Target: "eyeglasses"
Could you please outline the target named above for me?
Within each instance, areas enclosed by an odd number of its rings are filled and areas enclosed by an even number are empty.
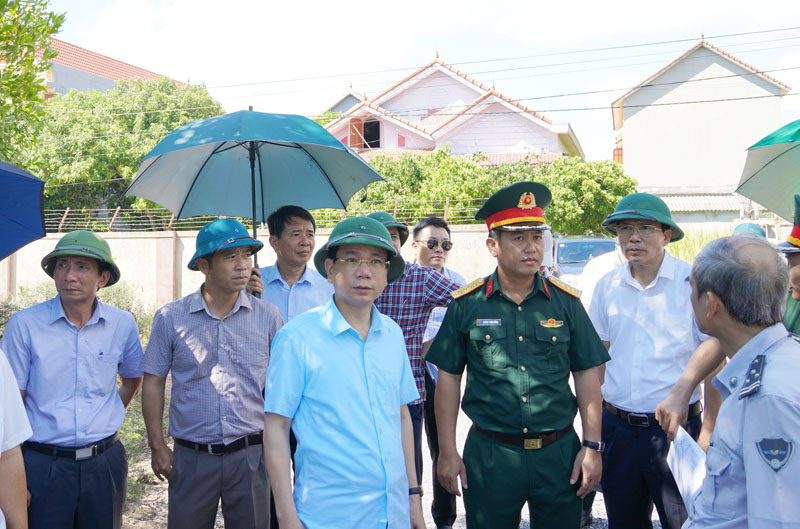
[[[366,264],[369,269],[374,272],[382,270],[388,270],[390,262],[378,259],[366,259],[344,258],[337,258],[335,262],[343,263],[346,270],[354,271],[360,267],[362,263]]]
[[[440,242],[436,239],[430,239],[426,241],[417,241],[425,244],[428,249],[433,250],[439,246]],[[451,250],[453,246],[453,242],[449,240],[441,240],[441,246],[444,251],[448,251]]]
[[[642,238],[650,238],[655,236],[657,232],[663,231],[661,227],[646,224],[644,225],[620,225],[616,227],[616,232],[619,237],[624,238],[629,238],[637,231]]]

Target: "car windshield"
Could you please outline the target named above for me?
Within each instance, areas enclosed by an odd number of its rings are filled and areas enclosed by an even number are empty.
[[[557,264],[576,263],[583,263],[588,261],[595,257],[609,252],[615,250],[616,244],[615,240],[599,240],[586,240],[564,241],[558,243],[557,254]]]

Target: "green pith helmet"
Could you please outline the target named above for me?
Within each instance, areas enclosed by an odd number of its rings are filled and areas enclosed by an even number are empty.
[[[54,277],[54,269],[57,258],[61,256],[80,256],[92,258],[98,261],[99,269],[101,273],[106,269],[110,271],[110,278],[105,286],[111,286],[119,280],[121,274],[119,269],[113,260],[108,243],[98,235],[90,231],[82,230],[77,230],[65,234],[59,241],[54,249],[42,259],[41,266],[50,277]]]
[[[240,247],[251,247],[254,254],[263,247],[263,243],[252,238],[245,226],[235,219],[227,218],[215,220],[205,225],[198,233],[196,241],[196,251],[188,265],[189,270],[199,270],[196,263],[199,258],[211,255],[217,251]]]
[[[325,266],[325,261],[328,256],[328,249],[347,244],[374,246],[386,250],[389,254],[390,266],[387,275],[387,282],[391,283],[403,275],[405,268],[405,260],[398,255],[396,250],[392,244],[391,237],[387,229],[381,222],[370,217],[353,217],[339,222],[332,231],[328,241],[315,253],[314,263],[317,270],[323,277],[327,277]]]
[[[524,181],[512,184],[499,190],[489,197],[475,215],[475,220],[485,220],[488,230],[498,229],[514,231],[525,230],[549,230],[543,215],[543,210],[550,204],[552,196],[550,190],[544,185],[536,182]],[[530,223],[538,223],[531,226]],[[527,224],[520,227],[519,224]]]
[[[389,228],[394,227],[398,229],[401,246],[403,246],[409,237],[409,230],[406,225],[396,220],[394,216],[386,212],[379,211],[368,214],[368,217],[376,220],[382,223],[384,227]]]
[[[662,199],[649,193],[633,193],[620,200],[615,209],[602,223],[603,228],[616,236],[616,224],[623,220],[651,220],[669,226],[672,232],[670,242],[678,241],[684,237],[684,233],[673,220],[668,207]]]

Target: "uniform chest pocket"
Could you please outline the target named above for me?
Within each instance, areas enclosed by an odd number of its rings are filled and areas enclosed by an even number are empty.
[[[481,363],[490,369],[499,369],[504,363],[502,360],[503,348],[506,337],[506,329],[502,326],[484,326],[472,328],[469,335],[471,344],[477,355]]]
[[[567,328],[563,326],[557,327],[546,327],[537,322],[534,333],[536,339],[531,360],[532,366],[541,371],[546,372],[555,372],[568,371],[570,367],[569,350],[570,340],[570,336]]]
[[[731,475],[732,459],[730,455],[713,446],[710,446],[706,457],[706,475],[702,491],[702,501],[706,509],[718,513],[725,513],[733,516],[737,504],[732,490],[733,481]]]

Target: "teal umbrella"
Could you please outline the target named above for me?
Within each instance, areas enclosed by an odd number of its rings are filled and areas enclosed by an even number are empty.
[[[800,192],[800,119],[784,126],[765,137],[748,149],[744,170],[736,192],[753,200],[785,219],[793,219],[794,195]]]
[[[272,211],[286,204],[298,205],[307,209],[330,208],[344,209],[352,196],[371,182],[382,180],[381,176],[352,150],[344,145],[317,123],[303,116],[242,111],[188,123],[169,133],[144,159],[125,195],[144,197],[165,207],[179,218],[206,215],[252,218],[255,238],[257,222],[264,222]]]

